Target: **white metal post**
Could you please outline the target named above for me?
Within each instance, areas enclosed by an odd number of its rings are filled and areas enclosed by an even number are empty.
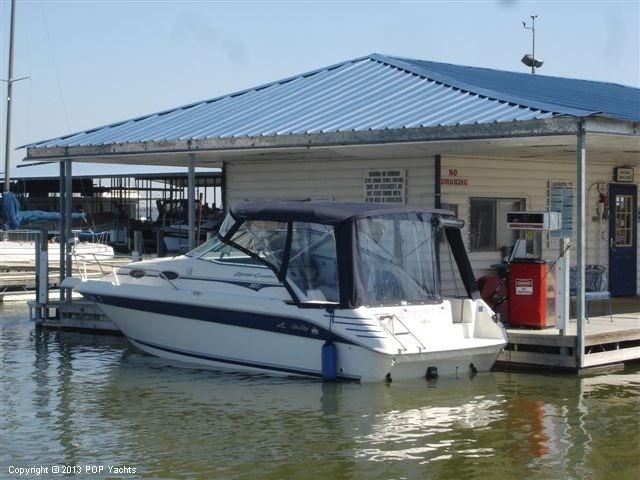
[[[72,253],[71,242],[73,242],[72,225],[72,212],[73,208],[72,203],[73,198],[72,183],[73,179],[72,172],[72,160],[65,160],[65,208],[64,212],[65,220],[65,238],[66,242],[65,249],[66,256],[65,261],[65,277],[71,277],[73,268],[72,261]],[[65,297],[66,300],[71,300],[71,290],[67,289]]]
[[[535,52],[535,19],[537,16],[536,14],[535,16],[531,16],[532,20],[532,68],[532,74],[535,74],[535,63],[536,59]]]
[[[66,203],[65,199],[66,187],[66,182],[65,178],[66,166],[64,161],[61,161],[59,167],[59,206],[60,214],[58,238],[59,244],[59,285],[61,285],[66,276],[66,241]],[[60,300],[63,300],[63,290],[60,286]]]
[[[570,251],[569,247],[570,239],[566,238],[559,238],[559,258],[556,264],[556,288],[557,300],[556,304],[557,326],[561,336],[565,335],[569,320],[570,284]]]
[[[194,249],[196,244],[195,233],[196,226],[195,223],[195,154],[189,152],[188,157],[188,235],[188,246],[189,250]]]
[[[11,154],[11,126],[12,104],[12,86],[14,82],[13,75],[14,41],[14,34],[15,20],[16,4],[15,0],[12,0],[11,5],[10,28],[8,67],[7,88],[6,107],[6,119],[5,158],[4,187],[3,191],[8,192],[10,191],[10,176]]]
[[[584,367],[584,355],[585,335],[584,331],[585,309],[585,224],[586,216],[585,193],[585,182],[586,156],[585,133],[583,123],[580,121],[577,139],[577,252],[577,274],[576,307],[577,334],[576,343],[576,363],[578,368]]]
[[[49,286],[48,263],[48,229],[42,228],[37,236],[36,249],[36,309],[38,318],[43,318],[42,311],[43,313],[48,302],[48,290]]]

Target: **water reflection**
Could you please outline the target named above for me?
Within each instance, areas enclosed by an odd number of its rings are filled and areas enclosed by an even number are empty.
[[[439,380],[435,386],[423,381],[371,385],[351,383],[324,384],[313,381],[184,369],[136,351],[122,338],[36,331],[21,317],[3,324],[1,329],[3,464],[30,465],[36,460],[40,463],[92,463],[134,465],[147,476],[163,478],[310,478],[456,478],[485,476],[490,472],[493,478],[577,478],[602,476],[616,462],[616,471],[633,478],[639,457],[638,434],[640,380],[637,367],[620,374],[586,378],[495,373],[468,378]]]

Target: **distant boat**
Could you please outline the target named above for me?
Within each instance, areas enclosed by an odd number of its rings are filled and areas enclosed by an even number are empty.
[[[33,232],[15,231],[11,234],[23,234],[24,240],[0,240],[0,266],[9,266],[13,264],[30,264],[35,263],[35,253],[36,245],[33,236]],[[72,247],[71,253],[74,259],[83,260],[89,262],[96,262],[114,258],[114,249],[105,241],[109,237],[105,234],[92,241],[82,241],[78,240]],[[51,240],[48,245],[48,257],[50,263],[55,263],[59,261],[60,255],[60,250],[59,243],[55,240]]]
[[[34,211],[21,211],[17,197],[11,192],[4,192],[2,196],[2,222],[3,230],[0,234],[0,265],[4,266],[14,264],[35,263],[36,230],[20,230],[25,225],[42,224],[42,222],[55,222],[60,220],[60,214],[56,212]],[[114,249],[108,244],[109,236],[107,232],[101,233],[80,230],[72,232],[74,236],[71,252],[74,258],[89,261],[105,260],[114,257]],[[48,244],[48,251],[49,261],[59,261],[60,246],[56,239],[56,232],[48,232],[53,237]],[[84,214],[74,213],[73,217],[77,219],[84,219]]]

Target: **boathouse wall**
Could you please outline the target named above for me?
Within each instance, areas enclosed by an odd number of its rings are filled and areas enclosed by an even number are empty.
[[[443,156],[441,163],[441,196],[444,207],[454,207],[465,222],[463,237],[476,277],[496,273],[490,265],[498,263],[501,259],[500,245],[493,251],[474,251],[471,244],[470,219],[471,198],[482,198],[523,199],[527,210],[549,210],[549,181],[571,182],[576,187],[576,166],[574,161],[538,158],[529,160],[518,159],[458,156]],[[600,162],[596,159],[586,163],[586,263],[605,266],[608,272],[609,254],[609,220],[607,215],[603,218],[598,217],[599,184],[604,188],[607,196],[612,177],[615,165],[610,162]],[[542,247],[543,259],[554,260],[558,255],[558,242],[547,234],[543,236]],[[640,294],[640,242],[638,242],[637,288]],[[575,234],[576,204],[574,200],[574,228],[573,245],[577,243]],[[506,224],[506,212],[503,218],[498,218],[496,222]],[[634,183],[640,188],[640,181],[637,174]],[[575,265],[575,255],[570,262]]]
[[[406,205],[418,205],[430,208],[434,207],[435,189],[435,156],[417,158],[329,159],[235,160],[227,164],[226,171],[228,204],[244,201],[275,199],[308,200],[323,200],[347,202],[364,202],[365,178],[369,171],[378,169],[382,170],[401,169],[406,171]]]
[[[439,178],[442,207],[455,210],[460,218],[465,221],[463,236],[476,277],[496,273],[491,265],[501,262],[501,254],[499,241],[495,250],[474,250],[471,241],[471,218],[470,209],[472,199],[520,199],[527,210],[549,210],[549,181],[571,182],[576,187],[576,166],[574,161],[538,158],[534,159],[478,157],[443,155],[440,162],[440,173],[436,172],[436,157],[428,156],[420,158],[330,159],[247,159],[230,161],[226,166],[228,205],[237,202],[273,199],[347,201],[361,202],[365,200],[364,178],[370,170],[402,169],[406,171],[405,184],[406,204],[432,208],[436,203],[436,178]],[[587,197],[586,248],[587,264],[603,265],[608,271],[609,249],[609,221],[607,216],[598,220],[599,183],[608,190],[615,165],[609,162],[600,162],[596,159],[587,163]],[[551,261],[558,256],[558,241],[545,234],[542,241],[542,256]],[[497,224],[506,224],[506,211],[501,211],[496,219]],[[638,271],[637,293],[640,293],[640,264],[636,267]],[[576,215],[574,203],[574,228]],[[637,175],[635,184],[640,186]],[[571,260],[575,266],[575,255]]]

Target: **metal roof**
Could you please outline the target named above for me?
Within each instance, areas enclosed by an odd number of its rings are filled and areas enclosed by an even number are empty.
[[[622,120],[640,120],[640,89],[607,83],[524,74],[372,54],[247,90],[49,140],[28,144],[28,148],[79,147],[146,142],[164,142],[192,140],[347,132],[495,123],[544,119],[556,116],[587,116],[599,113]]]
[[[586,116],[598,113],[615,118],[634,121],[640,121],[640,89],[612,83],[503,71],[499,70],[393,57],[395,65],[406,68],[433,79],[481,94],[524,105],[534,108],[539,108],[577,116]]]

